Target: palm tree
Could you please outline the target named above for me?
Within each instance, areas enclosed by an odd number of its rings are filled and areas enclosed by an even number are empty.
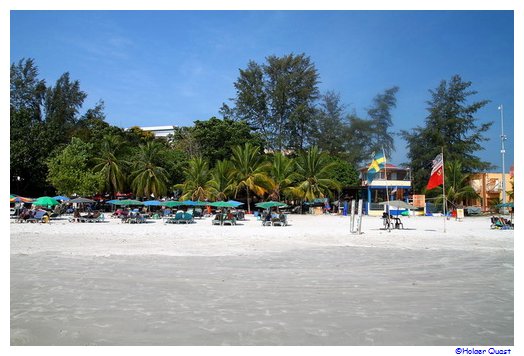
[[[210,181],[211,191],[215,199],[220,200],[226,200],[229,196],[230,193],[234,192],[235,187],[233,177],[234,179],[234,174],[232,165],[230,161],[226,160],[221,160],[223,161],[218,161],[215,167],[211,172],[211,179]]]
[[[134,170],[131,174],[132,181],[131,186],[135,195],[138,197],[147,197],[151,195],[158,197],[166,195],[167,191],[167,184],[168,180],[166,171],[159,163],[161,155],[162,145],[154,141],[149,141],[143,145],[139,145],[139,150],[133,165]]]
[[[446,199],[452,206],[456,207],[463,204],[464,200],[469,199],[476,199],[480,197],[469,183],[469,174],[463,173],[461,161],[451,161],[445,162],[444,182],[445,186]],[[439,186],[431,190],[432,194],[437,194],[435,201],[435,205],[442,205],[443,199],[443,186]]]
[[[113,197],[115,192],[123,190],[126,181],[125,170],[128,162],[120,158],[125,144],[119,136],[111,135],[104,137],[100,150],[100,155],[94,158],[95,165],[92,170],[95,172],[99,172],[105,177],[105,188]]]
[[[272,200],[280,201],[282,193],[285,196],[292,194],[292,185],[297,176],[295,165],[295,161],[287,157],[280,152],[278,152],[273,156],[269,173],[272,179],[272,183],[269,198]]]
[[[189,160],[188,167],[184,169],[185,179],[184,183],[175,185],[175,188],[182,189],[183,193],[181,199],[204,200],[212,196],[212,187],[210,181],[211,175],[208,162],[200,156],[198,156]]]
[[[270,188],[271,184],[271,180],[268,175],[267,171],[269,164],[264,161],[264,157],[259,152],[259,148],[248,142],[243,146],[236,146],[232,148],[232,160],[233,168],[236,184],[236,194],[240,189],[245,189],[247,198],[247,202],[248,212],[250,212],[250,192],[260,196],[267,192]]]
[[[335,165],[335,161],[330,161],[328,155],[320,150],[317,146],[313,146],[300,154],[296,162],[297,169],[297,173],[299,177],[298,184],[291,190],[294,194],[305,200],[312,200],[316,198],[322,198],[329,195],[331,189],[340,189],[340,184],[335,180],[331,178],[330,169]]]

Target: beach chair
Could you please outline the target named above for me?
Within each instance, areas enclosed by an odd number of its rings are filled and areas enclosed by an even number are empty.
[[[393,217],[392,220],[393,218],[394,228],[397,229],[404,229],[403,224],[400,218],[398,217]]]
[[[193,218],[197,218],[201,219],[203,215],[202,209],[200,208],[195,208],[193,212]]]
[[[79,210],[74,209],[73,216],[70,216],[68,219],[68,221],[72,223],[73,222],[80,222],[81,216]]]
[[[221,213],[217,213],[212,221],[212,225],[222,225],[223,218],[223,214]]]
[[[38,210],[33,217],[31,217],[25,220],[27,222],[36,223],[34,222],[45,223],[49,222],[49,217],[46,211],[40,210]]]
[[[272,218],[272,225],[275,226],[286,226],[287,224],[287,220],[286,215],[282,214],[278,214],[280,215],[276,218]]]
[[[96,212],[91,216],[89,216],[81,217],[80,220],[82,222],[95,223],[104,221],[105,215],[98,211],[94,211]]]
[[[390,229],[392,226],[391,218],[388,214],[384,212],[382,216],[382,218],[385,231],[386,230]]]
[[[229,213],[223,218],[222,225],[236,225],[236,219],[232,213]]]
[[[176,217],[169,216],[167,217],[163,217],[162,219],[164,224],[171,224],[176,223],[175,218]]]
[[[263,215],[262,220],[262,226],[271,226],[272,224],[271,218],[271,214],[265,214],[267,215]]]
[[[188,212],[184,212],[182,215],[181,219],[180,219],[179,223],[183,223],[187,224],[195,222],[194,221],[193,214],[192,214]]]
[[[174,215],[176,216],[172,217],[170,222],[173,223],[179,223],[183,221],[184,219],[184,213],[183,211],[179,211]]]
[[[143,215],[139,213],[137,214],[135,214],[131,217],[129,222],[132,223],[136,223],[138,224],[147,222],[146,221],[146,217]]]
[[[504,217],[498,216],[492,216],[491,219],[491,229],[498,229],[505,230],[514,229],[514,227],[513,223],[509,220],[502,218]]]

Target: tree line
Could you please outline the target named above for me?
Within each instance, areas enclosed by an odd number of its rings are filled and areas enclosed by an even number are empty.
[[[398,87],[387,88],[372,99],[365,119],[348,112],[338,93],[332,90],[320,95],[318,87],[319,75],[311,59],[304,54],[282,56],[268,56],[262,65],[250,60],[246,69],[239,70],[239,76],[234,85],[237,94],[220,108],[221,117],[196,122],[191,127],[174,127],[174,133],[166,137],[158,137],[137,127],[127,130],[107,124],[102,101],[80,114],[86,95],[80,88],[80,83],[66,72],[51,87],[38,77],[38,68],[33,59],[24,59],[11,64],[10,147],[11,190],[25,196],[38,196],[52,193],[90,195],[132,191],[135,196],[144,198],[171,195],[194,199],[225,199],[241,195],[250,202],[252,198],[289,199],[309,200],[333,194],[344,187],[358,184],[358,167],[369,162],[373,152],[384,149],[388,157],[394,150],[394,136],[398,134],[407,142],[409,163],[413,173],[415,191],[422,191],[429,176],[431,161],[443,147],[446,156],[460,163],[463,173],[489,169],[490,165],[476,156],[491,122],[480,124],[474,114],[489,101],[469,102],[468,98],[477,93],[457,75],[439,85],[431,94],[424,126],[396,133],[391,130]]]

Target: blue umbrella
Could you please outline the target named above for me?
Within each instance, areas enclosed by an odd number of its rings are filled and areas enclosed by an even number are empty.
[[[237,207],[244,204],[244,203],[232,200],[229,200],[228,203],[235,204],[235,207]]]
[[[149,206],[160,206],[162,203],[160,201],[156,200],[149,200],[151,201],[146,201],[145,200],[144,205]]]
[[[114,200],[110,200],[106,201],[106,203],[111,204],[117,204],[119,200],[115,199]]]
[[[57,195],[59,196],[54,196],[53,199],[60,201],[68,201],[71,199],[65,196]]]
[[[186,200],[182,202],[182,205],[190,206],[194,206],[199,204],[198,203],[194,201],[190,200]]]

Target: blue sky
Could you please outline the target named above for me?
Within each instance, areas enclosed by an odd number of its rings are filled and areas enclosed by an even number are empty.
[[[15,63],[22,58],[34,58],[42,78],[51,86],[63,72],[69,72],[72,78],[80,81],[81,87],[88,95],[84,110],[103,100],[108,123],[119,126],[191,125],[195,120],[205,120],[217,115],[221,104],[235,95],[233,84],[238,77],[238,70],[246,67],[250,59],[262,64],[267,56],[304,53],[314,62],[320,76],[321,93],[331,90],[339,93],[348,111],[365,117],[374,96],[395,85],[399,87],[397,108],[393,111],[394,131],[413,128],[424,124],[429,90],[456,74],[473,83],[472,88],[480,93],[473,98],[492,100],[477,116],[481,122],[494,121],[485,150],[476,154],[500,167],[500,104],[504,104],[504,128],[508,139],[506,143],[506,170],[513,164],[514,56],[513,11],[11,11],[10,60]],[[407,161],[404,141],[398,137],[391,162],[397,164]]]

